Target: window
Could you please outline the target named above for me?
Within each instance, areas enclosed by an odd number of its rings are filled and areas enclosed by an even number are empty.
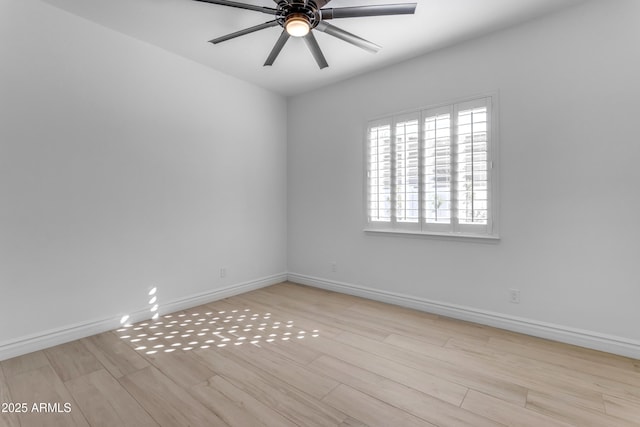
[[[367,172],[366,184],[367,214],[367,230],[478,237],[497,237],[496,216],[495,209],[497,196],[496,185],[496,144],[493,128],[495,124],[495,97],[490,96],[379,119],[368,123],[366,140]]]

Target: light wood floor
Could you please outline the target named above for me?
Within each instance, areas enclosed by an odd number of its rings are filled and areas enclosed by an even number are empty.
[[[640,361],[588,350],[362,299],[288,283],[284,283],[159,318],[158,322],[142,323],[12,359],[0,362],[0,402],[71,403],[70,413],[0,414],[0,426],[244,426],[476,426],[640,426]]]

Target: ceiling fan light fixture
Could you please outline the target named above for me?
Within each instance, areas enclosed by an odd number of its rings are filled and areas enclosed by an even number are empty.
[[[288,34],[293,37],[303,37],[307,35],[310,31],[311,27],[309,20],[306,15],[300,14],[293,14],[286,18],[285,28]]]

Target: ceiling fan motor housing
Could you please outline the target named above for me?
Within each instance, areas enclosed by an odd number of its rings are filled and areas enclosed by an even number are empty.
[[[305,3],[300,3],[296,2],[288,3],[285,0],[280,2],[277,7],[276,20],[281,27],[285,28],[287,21],[291,19],[304,19],[309,25],[311,29],[315,28],[321,21],[321,16],[315,2],[310,0]]]

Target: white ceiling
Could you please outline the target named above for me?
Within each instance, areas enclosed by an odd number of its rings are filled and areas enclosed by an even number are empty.
[[[373,54],[323,33],[315,32],[319,44],[329,64],[328,68],[320,70],[302,40],[293,38],[289,40],[272,67],[262,66],[281,31],[280,27],[269,28],[216,45],[206,42],[210,39],[271,20],[271,16],[263,13],[188,0],[42,0],[48,3],[112,29],[157,46],[215,69],[287,96],[307,91],[471,38],[512,26],[578,3],[585,0],[417,0],[416,14],[412,15],[335,19],[330,23],[382,46],[381,52]],[[412,0],[334,0],[326,7],[340,7],[373,4],[404,3]],[[256,5],[275,7],[273,0],[235,0]]]

